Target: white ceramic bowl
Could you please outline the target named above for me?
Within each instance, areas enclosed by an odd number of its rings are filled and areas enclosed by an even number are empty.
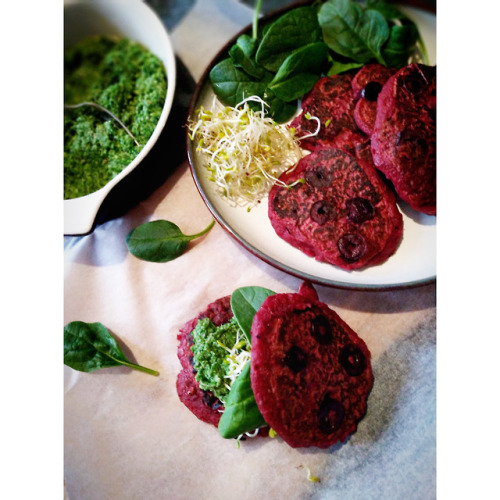
[[[166,69],[168,84],[164,106],[158,123],[150,138],[136,158],[122,171],[101,189],[88,195],[72,199],[64,200],[64,235],[82,235],[91,231],[99,208],[110,190],[134,169],[144,159],[155,143],[164,127],[171,109],[175,92],[176,72],[175,55],[166,28],[153,10],[141,0],[64,0],[64,46],[68,47],[90,36],[102,34],[126,37],[141,44],[162,60]]]

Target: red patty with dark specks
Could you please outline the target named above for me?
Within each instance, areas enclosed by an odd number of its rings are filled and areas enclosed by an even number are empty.
[[[370,136],[372,134],[376,116],[377,104],[377,99],[372,100],[363,97],[363,91],[367,85],[372,82],[377,83],[383,86],[396,70],[379,64],[366,64],[357,72],[352,81],[352,89],[357,100],[353,113],[354,119],[359,128],[366,134]]]
[[[293,447],[315,446],[321,448],[326,448],[338,442],[342,442],[357,429],[358,422],[364,417],[367,407],[367,398],[373,384],[370,353],[363,340],[332,310],[325,304],[319,301],[316,293],[310,284],[304,282],[298,294],[277,294],[267,298],[255,316],[252,327],[252,357],[251,382],[257,404],[266,421],[284,441]]]
[[[357,269],[382,263],[395,252],[402,238],[403,228],[403,219],[397,207],[394,195],[380,178],[372,163],[369,142],[355,147],[355,157],[340,149],[324,148],[303,157],[293,171],[281,175],[280,180],[288,185],[299,179],[306,180],[289,189],[276,183],[269,193],[268,212],[271,223],[277,235],[306,254],[320,261],[332,264],[347,270]]]
[[[214,425],[217,427],[223,408],[221,402],[211,394],[201,390],[198,383],[195,378],[195,373],[193,367],[193,354],[191,350],[192,343],[191,333],[200,319],[208,318],[217,326],[229,322],[233,315],[230,303],[230,296],[226,296],[208,305],[207,309],[196,317],[186,323],[180,331],[178,338],[179,343],[178,350],[178,357],[181,363],[182,369],[178,375],[176,385],[178,394],[181,401],[185,406],[201,420]]]
[[[371,140],[372,153],[375,165],[393,184],[398,195],[414,209],[430,215],[436,215],[436,68],[419,64],[412,64],[401,69],[387,81],[378,97],[376,119]]]
[[[302,113],[295,117],[290,124],[290,128],[295,128],[298,139],[308,134],[314,133],[317,128],[317,120],[307,120],[306,114],[319,118],[321,126],[318,134],[312,137],[299,140],[302,148],[312,151],[328,146],[335,146],[340,147],[344,144],[351,144],[355,142],[361,142],[367,138],[358,128],[353,116],[356,100],[351,86],[352,76],[348,74],[320,78],[314,87],[301,103]]]

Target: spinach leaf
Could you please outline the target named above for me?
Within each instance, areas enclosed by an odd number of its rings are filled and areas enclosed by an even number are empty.
[[[209,77],[215,94],[223,104],[234,107],[248,97],[255,95],[263,99],[268,105],[265,112],[280,124],[293,117],[297,109],[298,100],[308,92],[325,71],[329,76],[360,67],[373,59],[381,64],[397,67],[404,65],[418,45],[423,61],[427,64],[428,59],[424,43],[415,24],[394,6],[382,0],[368,0],[366,8],[353,0],[327,0],[318,10],[317,5],[297,7],[289,11],[261,29],[257,29],[258,16],[261,2],[258,0],[254,16],[252,36],[241,35],[229,51],[229,57],[221,61],[212,68]],[[258,105],[249,104],[252,109],[259,110]],[[330,69],[323,65],[330,60]]]
[[[267,109],[267,114],[274,119],[277,123],[282,123],[288,121],[296,113],[298,105],[298,101],[290,102],[286,102],[276,96],[272,90],[267,86],[262,97],[269,107]],[[255,105],[255,109],[257,109],[257,105]]]
[[[268,27],[260,43],[255,57],[257,63],[272,72],[277,72],[285,59],[289,56],[291,52],[298,48],[313,42],[321,40],[321,29],[318,23],[317,12],[315,8],[307,6],[293,9],[281,16]]]
[[[64,364],[76,370],[86,372],[91,372],[98,369],[103,368],[123,365],[156,376],[160,375],[157,371],[129,362],[113,337],[103,324],[98,322],[94,323],[87,323],[79,321],[75,321],[67,324],[64,328]]]
[[[241,373],[232,385],[224,406],[224,411],[221,416],[218,426],[219,432],[222,437],[228,439],[237,437],[245,432],[251,431],[266,424],[265,420],[260,412],[256,403],[254,394],[251,387],[250,374],[250,362],[248,362],[243,369]]]
[[[222,103],[228,106],[235,107],[246,98],[254,95],[262,98],[269,105],[266,109],[268,115],[273,118],[276,122],[280,123],[284,122],[293,116],[297,109],[297,102],[292,103],[288,103],[278,98],[268,86],[273,77],[271,73],[265,70],[260,80],[255,79],[245,71],[236,67],[231,58],[226,58],[211,69],[210,76],[210,80],[215,94]],[[260,104],[250,102],[249,105],[255,112],[261,109]]]
[[[234,438],[245,432],[252,431],[266,423],[257,406],[251,385],[250,374],[251,364],[249,361],[232,385],[224,405],[225,409],[218,424],[219,433],[225,438]],[[254,286],[237,288],[232,294],[230,302],[233,313],[249,344],[251,340],[251,327],[255,314],[262,305],[266,298],[276,293],[266,288]]]
[[[257,40],[245,34],[241,34],[238,38],[235,45],[241,48],[242,52],[247,58],[251,58],[254,54],[257,47]]]
[[[215,222],[214,220],[202,231],[193,235],[184,235],[178,226],[169,221],[163,220],[157,220],[140,225],[129,233],[126,238],[126,244],[131,254],[145,261],[163,263],[174,259],[180,256],[185,250],[189,242],[194,239],[198,238],[207,233],[213,226]]]
[[[425,44],[415,23],[393,4],[389,4],[384,0],[367,0],[367,8],[379,11],[389,23],[391,32],[389,40],[385,46],[383,52],[383,56],[388,66],[397,67],[401,67],[407,64],[410,56],[415,50],[418,45],[424,64],[429,64],[428,56]]]
[[[221,102],[228,106],[235,107],[244,99],[253,95],[263,97],[267,85],[266,81],[257,80],[246,72],[241,69],[237,68],[231,58],[227,58],[215,65],[210,72],[209,76],[214,92]]]
[[[406,18],[407,19],[409,18],[404,14],[393,4],[388,3],[384,0],[367,0],[366,4],[366,8],[379,11],[383,15],[386,20],[393,20]]]
[[[326,58],[322,44],[307,48],[301,57],[303,46],[319,41],[321,37],[321,30],[318,23],[316,9],[311,7],[300,7],[285,14],[262,30],[262,39],[257,39],[257,29],[255,20],[252,38],[245,34],[238,37],[235,44],[229,49],[229,57],[216,64],[210,72],[209,77],[215,95],[225,105],[235,107],[246,98],[254,95],[263,99],[267,103],[266,114],[280,124],[288,120],[297,112],[298,99],[310,90],[319,77],[322,57]],[[284,66],[273,87],[269,86],[284,62],[290,55],[291,57]],[[253,110],[260,110],[260,105],[248,103]],[[291,55],[298,50],[297,55]]]
[[[243,70],[249,75],[258,79],[265,77],[265,70],[261,67],[257,65],[252,57],[255,51],[257,45],[257,41],[247,35],[244,34],[239,37],[234,45],[229,49],[229,54],[234,66]]]
[[[273,79],[269,84],[269,88],[273,91],[276,96],[286,102],[298,99],[311,90],[321,74],[327,60],[328,52],[328,46],[322,42],[315,42],[299,48],[292,52],[284,61]]]
[[[419,37],[418,30],[414,24],[412,23],[405,25],[395,25],[391,26],[391,32],[390,37],[382,52],[384,60],[385,60],[388,66],[400,68],[408,64],[409,55],[415,47]]]
[[[328,76],[332,76],[348,71],[361,68],[363,65],[363,63],[351,62],[347,62],[333,61],[331,66],[327,73]]]
[[[383,44],[388,40],[390,33],[387,22],[380,12],[370,9],[365,10],[361,5],[349,0],[329,0],[320,7],[318,18],[323,32],[323,38],[325,42],[334,52],[360,63],[365,63],[372,59],[376,59],[381,64],[386,65],[381,53]]]
[[[263,287],[252,286],[237,288],[232,294],[230,300],[231,308],[235,318],[243,332],[249,344],[251,343],[251,327],[255,314],[262,305],[266,298],[276,293]]]
[[[367,8],[376,10],[382,14],[391,25],[391,34],[388,42],[384,49],[387,53],[383,53],[384,58],[389,66],[401,67],[408,63],[409,58],[418,48],[424,64],[429,64],[429,58],[425,44],[416,24],[403,12],[394,5],[388,3],[384,0],[368,0],[366,4]],[[405,49],[402,47],[406,45],[406,56],[402,53]]]

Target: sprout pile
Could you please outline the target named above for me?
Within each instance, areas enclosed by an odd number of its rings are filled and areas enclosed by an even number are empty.
[[[291,130],[284,124],[278,124],[265,114],[266,103],[258,96],[251,96],[243,101],[234,108],[224,107],[215,101],[210,111],[201,106],[197,113],[197,120],[189,122],[190,139],[196,143],[196,150],[200,152],[204,160],[209,180],[216,184],[218,193],[233,206],[245,207],[249,210],[268,194],[273,184],[277,182],[283,184],[278,178],[283,172],[292,170],[303,155],[298,141]],[[250,103],[257,103],[261,109],[254,110]]]

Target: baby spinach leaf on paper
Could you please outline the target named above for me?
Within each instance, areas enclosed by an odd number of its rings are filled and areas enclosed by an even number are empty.
[[[389,27],[385,18],[380,12],[370,9],[365,10],[362,6],[355,2],[348,0],[329,0],[321,6],[318,17],[320,25],[323,31],[323,38],[325,42],[334,52],[360,63],[365,63],[372,59],[376,59],[381,64],[385,64],[381,51],[383,45],[389,38],[390,34]]]
[[[193,235],[185,235],[176,224],[165,220],[157,220],[140,225],[129,233],[126,238],[126,244],[131,254],[142,260],[161,263],[173,260],[181,255],[185,250],[189,242],[206,234],[213,226],[215,222],[214,220],[202,231]]]
[[[251,328],[254,316],[268,296],[276,294],[274,292],[266,288],[255,286],[237,288],[232,294],[230,300],[231,308],[236,319],[245,336],[248,343],[251,343]]]
[[[286,102],[292,101],[300,98],[312,89],[314,85],[320,76],[327,60],[328,52],[328,46],[322,42],[315,42],[300,48],[294,51],[285,59],[269,86],[276,96]]]
[[[89,372],[102,368],[118,366],[126,366],[153,375],[158,376],[159,372],[136,364],[129,361],[127,359],[114,338],[106,328],[105,326],[98,322],[94,323],[87,323],[80,321],[75,321],[67,324],[64,328],[64,364],[78,371]]]
[[[266,423],[256,403],[250,380],[250,362],[248,362],[243,369],[241,373],[232,385],[224,406],[225,408],[221,416],[218,426],[219,432],[222,437],[228,439],[237,437],[245,432],[249,432],[266,424]]]
[[[284,60],[289,56],[291,52],[298,48],[313,42],[321,40],[321,29],[318,23],[317,12],[315,8],[307,6],[293,9],[281,16],[267,28],[257,50],[256,57],[256,62],[268,70],[276,73]]]

